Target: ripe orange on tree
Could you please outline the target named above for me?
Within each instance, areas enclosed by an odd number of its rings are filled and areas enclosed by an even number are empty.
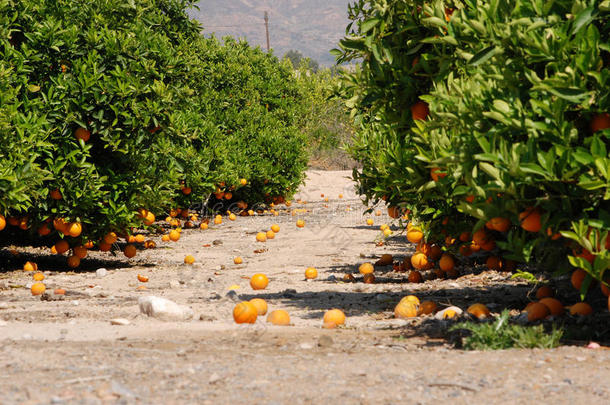
[[[61,200],[63,197],[59,189],[55,189],[50,192],[50,197],[54,200]]]
[[[519,214],[519,219],[521,227],[525,230],[531,232],[535,233],[540,231],[542,226],[541,223],[541,212],[538,208],[534,207],[529,207],[524,211]]]
[[[425,120],[427,117],[429,113],[429,108],[427,103],[423,101],[419,101],[414,104],[411,107],[412,119],[415,120]]]
[[[455,267],[455,260],[452,255],[446,253],[441,256],[441,257],[439,261],[439,266],[443,271],[447,272],[451,270]]]
[[[67,263],[70,268],[75,268],[79,266],[80,264],[80,258],[74,255],[72,255],[67,259]]]
[[[408,241],[412,243],[419,243],[423,238],[423,233],[420,228],[414,227],[407,231],[407,235],[406,236]]]
[[[395,219],[399,217],[400,217],[400,210],[398,207],[394,206],[388,206],[387,210],[388,214],[390,217]]]
[[[80,259],[82,259],[86,257],[88,253],[88,249],[83,246],[77,246],[73,248],[73,254]]]
[[[591,131],[594,132],[610,128],[610,114],[606,112],[607,113],[602,113],[595,115],[591,122]]]
[[[62,254],[68,251],[69,250],[69,246],[68,242],[64,240],[59,240],[55,245],[55,249],[57,253],[58,254]]]
[[[499,232],[505,232],[509,230],[511,225],[511,221],[507,218],[499,217],[495,217],[490,220],[490,222],[493,230],[495,230]]]
[[[430,169],[430,175],[433,181],[437,182],[440,178],[443,178],[447,176],[447,173],[443,172],[441,172],[441,169],[437,167],[435,167]]]
[[[90,139],[90,135],[91,135],[90,131],[84,128],[81,127],[77,129],[76,130],[74,134],[77,139],[82,140],[85,142],[86,142]]]

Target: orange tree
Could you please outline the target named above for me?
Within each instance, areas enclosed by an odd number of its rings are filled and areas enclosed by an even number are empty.
[[[185,14],[193,0],[140,0],[130,1],[0,0],[0,136],[0,226],[6,219],[9,228],[0,234],[0,244],[23,239],[50,244],[66,238],[72,248],[110,233],[125,234],[148,223],[143,208],[159,214],[170,207],[204,201],[222,184],[244,187],[238,179],[249,178],[243,197],[256,201],[264,196],[283,196],[294,192],[303,175],[305,152],[297,121],[300,94],[294,91],[294,79],[276,58],[242,44],[222,45],[199,36],[200,27]],[[239,90],[246,85],[237,104],[228,89]],[[257,69],[265,72],[258,80]],[[260,162],[254,157],[264,154]]]
[[[507,0],[479,1],[416,1],[394,2],[361,0],[349,8],[352,21],[337,53],[340,62],[362,57],[362,62],[353,73],[345,76],[339,91],[361,127],[351,153],[364,164],[354,175],[367,199],[384,200],[410,210],[414,223],[422,227],[429,242],[445,241],[448,250],[468,255],[481,248],[509,260],[535,263],[544,268],[567,270],[569,253],[571,264],[585,269],[593,278],[601,279],[610,262],[607,249],[610,224],[610,159],[608,153],[610,130],[610,86],[609,1],[559,0],[554,2]]]

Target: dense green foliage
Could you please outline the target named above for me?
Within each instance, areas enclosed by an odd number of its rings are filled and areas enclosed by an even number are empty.
[[[340,62],[362,57],[360,67],[352,74],[345,75],[340,92],[360,128],[351,151],[364,167],[354,175],[367,199],[381,199],[410,210],[414,223],[422,227],[430,243],[455,238],[463,231],[476,231],[487,225],[487,238],[495,241],[491,253],[521,262],[533,262],[553,270],[569,268],[566,256],[573,249],[572,263],[585,268],[598,280],[610,265],[605,239],[610,228],[610,129],[603,129],[610,109],[610,2],[590,0],[524,1],[520,0],[412,1],[360,0],[349,9],[352,22],[337,54]],[[413,120],[412,107],[421,100],[427,102],[430,113],[426,120]],[[522,227],[528,209],[542,217],[529,231]],[[491,218],[507,218],[512,225],[505,231],[492,230]],[[573,242],[551,237],[559,231]],[[457,251],[460,245],[448,243],[447,250]]]
[[[283,65],[274,57],[243,43],[228,41],[223,46],[216,39],[204,39],[196,22],[190,20],[185,11],[193,2],[189,0],[78,1],[58,0],[0,0],[0,215],[20,218],[34,235],[44,221],[60,217],[83,224],[83,239],[99,237],[108,231],[125,232],[129,227],[142,225],[136,210],[144,207],[158,213],[179,205],[185,207],[207,200],[219,187],[233,190],[234,197],[252,202],[291,195],[302,180],[306,161],[306,147],[300,128],[301,95],[289,67]],[[84,127],[91,133],[88,141],[76,139],[75,132]],[[59,200],[50,198],[52,190],[58,190],[63,197]],[[192,193],[184,194],[181,187],[191,187]],[[54,233],[47,238],[55,239],[63,235]],[[249,180],[246,186],[239,184],[242,178]]]

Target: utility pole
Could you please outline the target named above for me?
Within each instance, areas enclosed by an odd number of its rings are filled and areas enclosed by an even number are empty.
[[[270,47],[269,28],[269,16],[267,11],[265,11],[264,14],[265,27],[266,31],[266,36],[267,50],[268,52],[270,51]]]

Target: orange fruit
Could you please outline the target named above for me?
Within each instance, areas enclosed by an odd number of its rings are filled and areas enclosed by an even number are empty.
[[[265,289],[268,285],[269,281],[266,275],[265,275],[261,273],[257,273],[251,277],[250,282],[252,289],[257,290]]]
[[[103,241],[101,242],[100,242],[98,246],[100,251],[105,252],[111,251],[112,245],[107,243]]]
[[[214,219],[214,224],[218,225],[221,224],[222,224],[222,216],[220,215],[216,215]]]
[[[407,231],[407,235],[406,236],[408,241],[412,243],[419,243],[423,238],[423,232],[418,228],[414,227]]]
[[[485,251],[490,251],[494,250],[496,246],[496,242],[493,240],[488,240],[488,241],[480,246],[481,249]]]
[[[90,138],[91,132],[86,129],[81,127],[75,130],[74,136],[78,139],[82,140],[85,142],[87,142]]]
[[[267,317],[267,322],[269,322],[277,326],[286,326],[290,325],[290,317],[288,313],[284,310],[273,310]]]
[[[475,244],[480,246],[488,242],[489,238],[489,237],[485,229],[480,229],[473,234],[473,241]]]
[[[540,300],[544,298],[550,297],[554,297],[554,292],[550,287],[545,285],[546,286],[541,286],[536,292],[536,298]]]
[[[585,278],[587,274],[583,269],[577,269],[575,270],[574,270],[571,276],[571,283],[575,289],[580,291],[582,284],[582,283]]]
[[[427,117],[429,113],[429,108],[427,103],[423,101],[419,101],[414,104],[411,107],[412,119],[415,120],[425,120]]]
[[[33,274],[33,279],[36,281],[40,281],[44,280],[45,277],[43,273],[39,272],[36,272],[38,273]]]
[[[266,242],[267,238],[267,236],[265,232],[258,232],[256,236],[256,240],[259,242]]]
[[[541,298],[539,302],[545,305],[549,308],[550,314],[555,316],[562,315],[564,312],[564,308],[560,301],[555,298],[550,297]]]
[[[269,241],[269,239],[274,239],[275,235],[275,234],[272,230],[268,230],[266,233],[266,237]]]
[[[388,206],[387,209],[388,215],[392,218],[396,219],[396,218],[400,217],[400,210],[398,207],[394,206]]]
[[[204,230],[208,229],[209,225],[207,223],[203,222],[200,225],[200,229],[203,230]]]
[[[467,231],[465,231],[460,234],[458,239],[462,242],[467,242],[471,240],[471,233]]]
[[[254,298],[249,301],[249,302],[253,304],[257,310],[257,313],[259,316],[267,314],[268,306],[265,300],[260,298]]]
[[[427,267],[429,263],[428,259],[426,255],[422,253],[415,253],[411,258],[411,263],[414,269],[423,269]]]
[[[62,254],[68,251],[70,247],[69,246],[68,242],[64,240],[59,240],[55,245],[55,247],[57,254]]]
[[[195,262],[195,258],[191,255],[187,255],[186,257],[185,255],[184,262],[186,264],[191,265]]]
[[[190,187],[182,187],[181,190],[184,195],[190,195],[192,191],[192,188]]]
[[[78,246],[73,248],[73,254],[80,259],[82,259],[86,257],[88,253],[88,249],[83,246]]]
[[[37,283],[32,284],[31,289],[31,294],[35,296],[40,295],[41,295],[45,292],[46,288],[44,284],[40,282],[35,282]]]
[[[344,312],[339,309],[332,309],[325,312],[323,319],[323,324],[328,326],[333,325],[332,327],[345,324],[346,318]]]
[[[248,323],[252,324],[255,323],[258,315],[258,311],[256,306],[253,303],[246,301],[239,303],[234,307],[233,314],[234,319],[236,323],[240,324],[244,323]]]
[[[144,276],[140,274],[138,274],[137,277],[138,281],[143,282],[148,282],[149,280],[150,279],[146,276]]]
[[[305,270],[305,278],[308,279],[313,279],[317,278],[318,272],[316,271],[318,270],[313,267],[310,267]]]
[[[468,307],[467,312],[479,319],[482,319],[490,316],[490,312],[488,308],[483,304],[479,303],[475,303]]]
[[[136,246],[129,244],[127,245],[126,245],[123,252],[126,257],[128,258],[132,258],[136,256],[137,252]]]
[[[445,244],[446,246],[450,246],[454,244],[455,242],[455,238],[451,237],[453,236],[448,235],[445,239]]]
[[[437,167],[430,169],[430,175],[433,181],[437,182],[440,178],[443,178],[447,176],[447,173],[443,172],[441,172],[441,169]]]
[[[408,302],[413,304],[414,305],[418,306],[420,305],[420,301],[419,298],[414,295],[407,295],[400,300],[400,302]]]
[[[243,263],[243,259],[240,257],[235,257],[234,260],[234,264],[238,265]]]
[[[423,282],[423,278],[421,273],[420,272],[416,270],[411,270],[408,276],[408,281],[411,283],[419,283]]]
[[[225,192],[224,197],[227,200],[231,200],[232,198],[233,197],[231,192]]]
[[[362,264],[361,264],[358,269],[360,273],[364,275],[373,273],[374,271],[374,267],[371,263],[367,262]]]
[[[486,266],[491,270],[500,270],[502,266],[502,263],[500,258],[496,256],[489,256],[486,261]]]
[[[247,184],[247,179],[243,178],[241,180],[240,178],[240,183],[243,187],[244,186]]]
[[[369,218],[366,220],[366,224],[370,226],[372,226],[374,223],[373,219]]]
[[[139,243],[144,243],[145,241],[145,236],[143,234],[139,234],[134,237],[134,242]]]
[[[355,281],[355,277],[351,274],[349,273],[345,273],[342,279],[343,282],[353,282]]]
[[[280,230],[280,226],[276,224],[273,224],[271,227],[271,231],[275,232],[273,233],[278,233]]]
[[[455,267],[455,260],[452,255],[446,253],[441,256],[441,257],[439,261],[439,265],[440,269],[446,272],[450,271],[451,270]]]
[[[42,224],[38,229],[38,231],[37,231],[40,236],[46,236],[50,234],[51,232],[51,230],[47,224]]]
[[[493,229],[500,232],[504,232],[508,231],[511,225],[511,223],[509,219],[501,217],[495,217],[490,220],[492,228]]]
[[[300,228],[303,228],[305,225],[305,221],[301,219],[300,219],[296,221],[296,226]]]
[[[527,231],[536,233],[540,231],[542,226],[541,223],[541,213],[539,209],[534,207],[529,207],[524,211],[519,214],[519,220],[522,228]]]
[[[580,302],[575,304],[570,307],[570,314],[573,315],[578,315],[585,316],[589,315],[593,313],[593,309],[588,303],[584,302]]]
[[[156,243],[152,240],[146,240],[144,244],[144,247],[147,249],[152,249],[156,248]]]
[[[6,218],[2,215],[0,215],[0,231],[2,231],[6,226]]]
[[[169,239],[174,242],[177,242],[180,238],[180,232],[174,229],[169,232]]]
[[[405,301],[401,301],[395,306],[394,313],[396,318],[405,318],[416,317],[418,314],[418,307],[411,302]]]
[[[552,240],[557,240],[561,238],[563,236],[559,233],[553,233],[553,231],[551,227],[548,227],[547,230],[547,237],[548,235],[551,239]]]
[[[384,266],[391,265],[393,262],[393,256],[390,254],[383,254],[380,259],[376,261],[374,265],[377,266]]]
[[[419,315],[426,315],[434,313],[437,309],[437,305],[435,302],[431,301],[422,301],[419,307],[418,314]]]
[[[458,312],[456,310],[452,309],[448,309],[444,311],[443,315],[443,319],[452,319],[457,317],[458,316]]]
[[[230,213],[229,216],[229,220],[234,221],[236,220],[236,215],[234,213]]]
[[[609,289],[610,281],[610,277],[604,277],[604,280],[600,282],[600,286],[602,293],[606,296],[610,296],[610,287]]]
[[[545,305],[539,302],[529,303],[526,308],[527,316],[528,321],[534,321],[543,319],[549,316],[550,312],[549,308]]]
[[[162,238],[161,238],[163,242],[169,242],[170,240],[170,236],[167,234],[162,235]]]
[[[74,223],[69,223],[66,227],[67,234],[71,236],[72,237],[79,237],[82,231],[82,226],[81,224],[77,222],[72,222]]]
[[[70,268],[75,268],[79,266],[80,264],[80,258],[74,255],[73,255],[69,257],[68,256],[67,263]]]
[[[25,271],[37,271],[38,269],[38,268],[37,264],[29,261],[28,261],[24,264],[23,269]]]
[[[63,197],[59,189],[55,189],[50,192],[50,197],[54,200],[61,200]]]
[[[465,257],[471,256],[473,252],[470,247],[470,246],[466,245],[463,245],[459,247],[459,254]]]
[[[344,198],[343,197],[343,194],[339,194],[338,197],[340,199]]]
[[[113,244],[117,242],[118,238],[115,232],[110,232],[104,236],[103,241],[108,244]]]
[[[442,257],[442,251],[441,247],[437,245],[433,245],[430,249],[429,254],[428,254],[431,260],[435,261]]]
[[[610,128],[610,114],[606,113],[602,113],[595,115],[591,122],[591,128],[592,132],[595,132],[609,128]]]

